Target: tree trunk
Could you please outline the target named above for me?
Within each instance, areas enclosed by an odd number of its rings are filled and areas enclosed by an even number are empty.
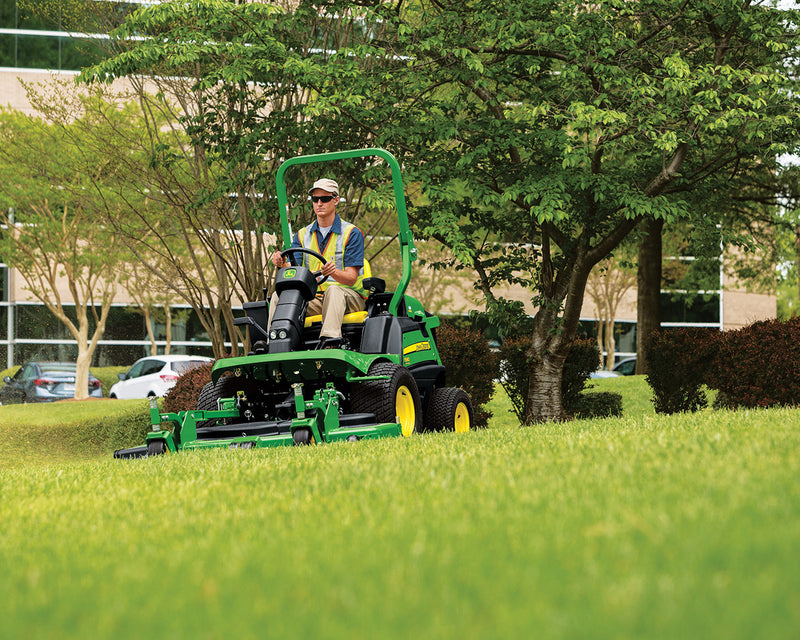
[[[641,223],[644,234],[640,242],[638,254],[637,289],[637,353],[636,374],[647,374],[646,353],[647,346],[653,332],[661,327],[660,299],[662,274],[662,240],[663,220],[645,220]]]
[[[89,397],[88,384],[90,363],[94,352],[89,350],[88,340],[82,335],[82,339],[78,341],[78,355],[76,359],[76,373],[74,399],[79,400],[87,399]]]
[[[171,306],[165,303],[163,309],[165,316],[165,324],[166,342],[164,352],[165,355],[169,355],[171,351],[171,337],[172,325]]]
[[[602,319],[598,319],[597,326],[597,336],[596,340],[599,353],[600,351],[601,368],[606,368],[606,362],[604,359],[603,354],[605,342],[604,330],[605,324]]]
[[[565,419],[562,402],[562,377],[563,367],[566,356],[546,354],[532,366],[529,379],[528,399],[524,423],[528,425],[535,423],[560,421]]]
[[[614,318],[604,321],[605,328],[604,333],[604,345],[606,353],[605,364],[605,369],[609,371],[613,369],[615,362],[615,349],[614,326]]]
[[[563,367],[571,344],[576,336],[587,280],[593,264],[580,255],[575,256],[572,268],[566,272],[570,275],[552,279],[548,270],[551,264],[545,251],[543,284],[542,288],[547,297],[534,318],[534,329],[531,348],[527,355],[532,365],[527,393],[527,405],[523,420],[525,424],[560,421],[565,418],[562,401],[562,379]]]
[[[153,330],[151,314],[149,305],[143,305],[142,308],[146,329],[150,344],[150,355],[153,356],[157,355],[157,347],[155,335]]]
[[[796,264],[796,268],[798,275],[798,299],[800,302],[800,224],[796,224],[794,229],[795,235]],[[793,315],[800,314],[800,306],[797,311]]]

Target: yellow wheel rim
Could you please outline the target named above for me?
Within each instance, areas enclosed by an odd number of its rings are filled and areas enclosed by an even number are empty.
[[[401,432],[404,437],[409,437],[414,433],[414,429],[416,422],[416,415],[414,398],[409,389],[405,386],[400,386],[397,391],[395,403],[397,419],[401,427]]]
[[[455,432],[460,433],[468,432],[471,428],[469,410],[465,403],[459,402],[456,408],[454,420],[454,428]]]

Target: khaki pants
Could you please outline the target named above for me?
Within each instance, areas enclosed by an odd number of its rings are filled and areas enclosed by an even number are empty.
[[[318,296],[309,302],[307,309],[307,316],[322,314],[323,322],[320,337],[331,338],[342,338],[341,326],[345,314],[365,310],[365,300],[355,291],[349,287],[339,286],[330,286],[324,292],[322,299]],[[277,293],[272,294],[269,310],[268,323],[270,327],[278,299]]]

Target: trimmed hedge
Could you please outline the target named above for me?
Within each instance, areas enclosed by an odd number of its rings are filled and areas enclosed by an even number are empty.
[[[707,381],[709,386],[719,391],[719,406],[752,408],[757,407],[800,406],[800,316],[785,321],[776,319],[758,322],[738,330],[725,332],[720,340],[716,356],[708,372]]]
[[[656,413],[669,414],[681,412],[694,412],[707,406],[707,398],[703,385],[707,383],[709,373],[719,346],[721,332],[715,329],[689,327],[673,329],[663,329],[653,332],[646,354],[648,368],[647,381],[654,393],[652,400]]]
[[[600,354],[596,341],[589,339],[577,339],[572,344],[564,364],[562,376],[562,401],[564,409],[568,414],[575,414],[582,400],[583,392],[592,372],[596,371],[600,365]]]
[[[714,406],[718,408],[793,406],[800,406],[800,318],[795,317],[785,321],[776,319],[757,322],[741,329],[721,333],[714,329],[689,328],[679,329],[665,329],[655,332],[648,350],[648,381],[653,391],[653,402],[658,413],[674,413],[682,411],[696,411],[706,406],[707,400],[703,384],[718,391]]]
[[[197,409],[197,400],[203,387],[211,381],[211,373],[214,362],[212,362],[189,370],[179,377],[175,384],[165,395],[163,401],[163,409],[167,412],[177,412]]]
[[[600,418],[613,417],[621,417],[623,413],[623,408],[622,395],[614,392],[591,392],[581,394],[576,400],[573,406],[573,414],[576,419]]]

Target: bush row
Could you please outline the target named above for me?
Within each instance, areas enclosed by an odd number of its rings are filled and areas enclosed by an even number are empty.
[[[648,352],[648,381],[654,393],[653,402],[658,413],[672,413],[698,410],[707,405],[706,387],[717,390],[716,407],[747,407],[800,406],[800,318],[796,317],[788,320],[770,320],[758,322],[738,330],[722,332],[712,329],[687,328],[677,329],[662,329],[654,334]]]

